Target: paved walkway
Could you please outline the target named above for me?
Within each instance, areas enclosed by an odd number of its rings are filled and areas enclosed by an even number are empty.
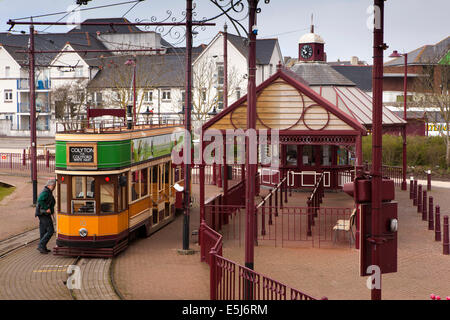
[[[100,299],[106,300],[119,298],[114,291],[110,278],[110,266],[113,259],[82,259],[78,261],[74,258],[40,254],[36,249],[39,237],[38,220],[34,215],[34,209],[31,205],[32,190],[28,175],[21,176],[1,174],[0,181],[16,186],[14,193],[3,199],[0,204],[0,299],[20,299],[29,300],[42,299],[46,300],[61,299],[93,300]],[[75,264],[80,267],[81,277],[81,287],[70,292],[65,283],[68,279],[67,267]],[[55,235],[48,244],[48,248],[55,247]],[[47,179],[42,177],[38,182],[41,189]]]
[[[21,176],[13,175],[0,170],[0,181],[12,185],[16,187],[15,191],[0,202],[0,240],[3,240],[7,238],[26,231],[37,228],[39,224],[38,220],[35,216],[35,209],[32,205],[32,187],[29,174]],[[41,191],[47,181],[47,177],[51,175],[40,175],[38,178],[38,193]]]
[[[180,256],[175,252],[181,245],[182,217],[178,217],[176,221],[148,239],[139,240],[131,244],[129,248],[117,258],[114,270],[114,277],[118,287],[126,299],[209,299],[209,267],[204,263],[199,263],[199,254],[188,256]],[[350,247],[315,248],[282,248],[271,245],[261,245],[255,248],[255,269],[259,272],[288,285],[316,297],[326,296],[330,299],[370,299],[370,292],[366,286],[367,277],[359,277],[359,251]],[[383,275],[383,299],[429,299],[429,294],[434,293],[443,296],[450,295],[450,256],[442,256],[442,243],[434,243],[434,233],[427,230],[426,223],[422,221],[409,199],[409,193],[398,190],[396,197],[399,202],[399,232],[398,273]],[[223,253],[225,257],[242,264],[244,260],[244,248],[236,246],[230,247],[225,241]],[[448,190],[435,187],[431,193],[445,203],[449,202]],[[191,219],[191,229],[198,229],[198,209],[193,209]],[[209,187],[207,196],[214,194],[214,188]],[[194,185],[193,192],[198,193],[198,187]],[[199,250],[198,246],[194,244],[190,247]],[[326,193],[325,198],[334,195]]]

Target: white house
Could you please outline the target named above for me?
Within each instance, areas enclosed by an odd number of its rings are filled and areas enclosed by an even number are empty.
[[[212,85],[202,88],[194,89],[194,100],[197,93],[210,98],[218,100],[216,111],[223,109],[224,59],[224,32],[219,32],[193,62],[194,80],[194,87],[200,85],[201,82]],[[228,82],[228,105],[230,105],[242,96],[246,94],[247,90],[248,66],[248,39],[227,32],[227,50]],[[279,63],[283,63],[283,59],[277,39],[257,39],[256,44],[256,84],[258,85],[268,78],[276,72],[276,67]],[[205,101],[205,106],[210,106],[212,101]],[[212,82],[207,80],[213,76]],[[196,81],[196,73],[197,75],[197,84]]]

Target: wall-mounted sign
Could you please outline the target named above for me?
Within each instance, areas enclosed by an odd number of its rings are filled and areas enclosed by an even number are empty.
[[[81,166],[88,166],[97,167],[97,143],[68,143],[66,146],[67,165],[76,167]]]

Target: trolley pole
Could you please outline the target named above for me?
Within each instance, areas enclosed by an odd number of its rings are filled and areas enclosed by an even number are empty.
[[[34,26],[30,24],[29,50],[29,86],[30,94],[29,92],[30,108],[30,117],[31,149],[30,147],[31,155],[31,175],[33,195],[32,196],[34,206],[37,201],[37,166],[36,143],[36,108],[35,104],[36,100],[35,93],[35,63],[34,30]]]
[[[250,143],[255,143],[255,141],[249,141],[249,136],[247,133],[246,140],[247,149],[246,156],[246,170],[247,174],[246,185],[246,218],[245,241],[245,267],[254,270],[254,243],[255,239],[254,235],[255,215],[255,205],[254,201],[255,193],[256,165],[250,162],[253,157],[249,154],[254,148],[250,148]],[[249,43],[248,66],[249,70],[248,75],[248,96],[247,119],[247,131],[255,130],[256,126],[256,39],[256,31],[253,30],[256,25],[256,11],[258,0],[248,0],[249,10],[249,27],[248,31]],[[251,281],[246,281],[245,300],[253,300],[253,287]]]
[[[382,236],[380,231],[381,227],[380,217],[381,213],[381,192],[382,174],[381,170],[382,166],[382,114],[383,76],[383,57],[384,51],[387,47],[384,43],[384,0],[374,0],[375,14],[374,32],[373,65],[373,108],[372,112],[373,124],[372,146],[373,162],[371,176],[372,174],[372,201],[371,205],[372,209],[371,232],[371,236],[373,245],[371,254],[372,258],[372,265],[381,267],[381,250],[377,250],[377,246],[381,246],[383,242]],[[379,287],[374,286],[371,290],[371,300],[381,300],[381,270],[379,282]]]
[[[186,254],[189,250],[189,239],[190,189],[190,173],[191,168],[190,164],[191,158],[191,141],[190,137],[191,129],[191,102],[192,98],[191,94],[192,80],[192,22],[193,0],[186,0],[186,63],[185,104],[184,108],[185,114],[185,132],[190,134],[185,137],[184,156],[185,179],[184,180],[184,208],[183,231],[183,250]]]

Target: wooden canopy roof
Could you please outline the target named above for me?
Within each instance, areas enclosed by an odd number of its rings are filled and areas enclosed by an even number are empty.
[[[340,133],[345,134],[366,135],[366,129],[355,119],[346,114],[313,90],[296,74],[280,67],[277,72],[257,87],[257,101],[256,110],[257,114],[256,129],[277,129],[285,133],[307,134],[316,133],[335,135]],[[247,94],[213,118],[203,125],[203,130],[212,129],[224,130],[229,129],[247,129]]]

